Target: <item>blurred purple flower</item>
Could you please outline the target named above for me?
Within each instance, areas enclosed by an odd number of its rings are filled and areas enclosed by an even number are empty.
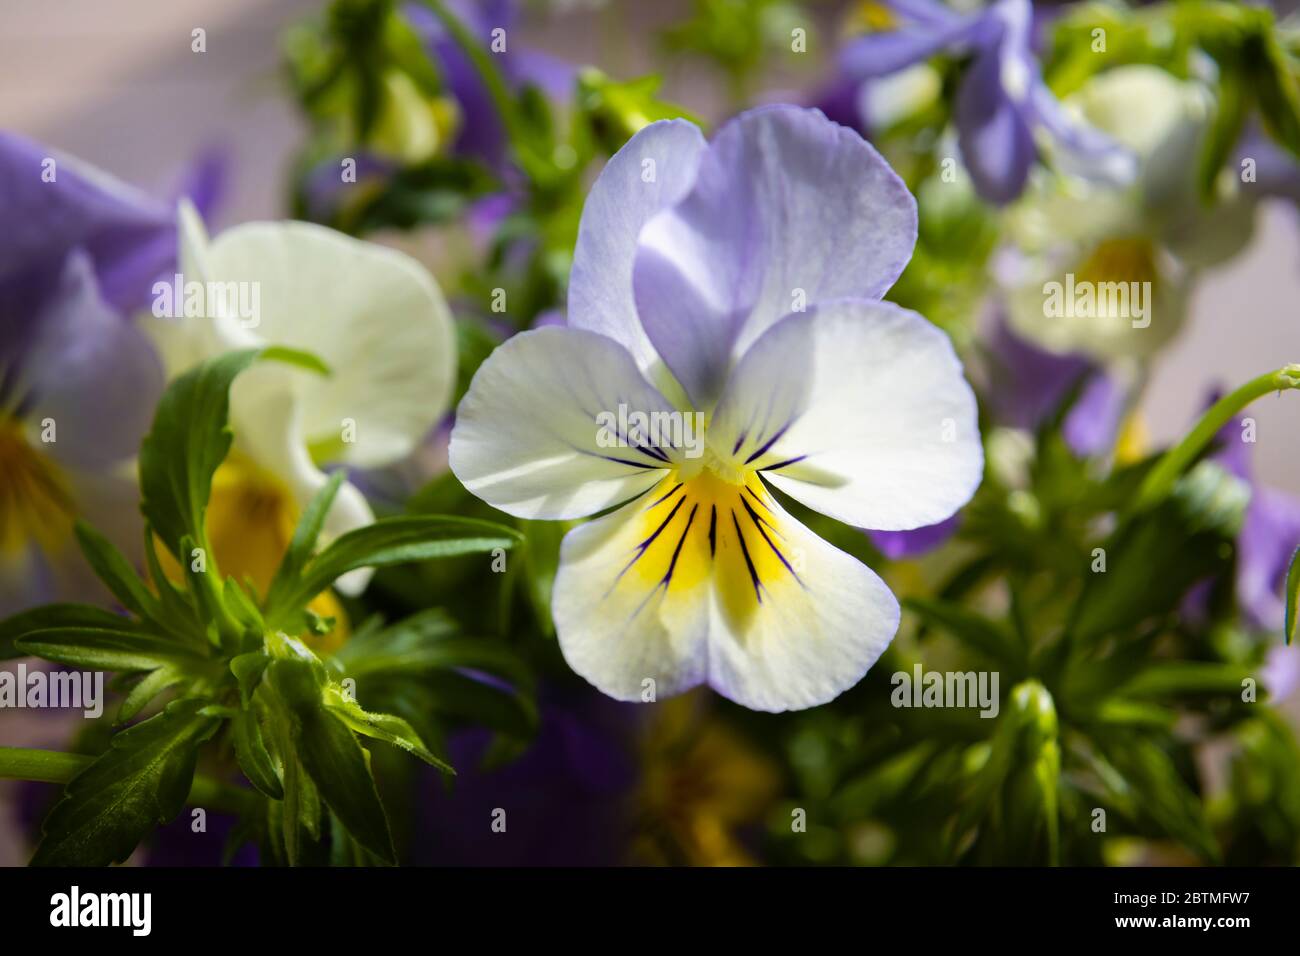
[[[1029,0],[1000,0],[971,14],[958,13],[937,0],[889,0],[888,5],[901,21],[896,29],[868,34],[851,41],[841,53],[841,68],[847,76],[860,82],[892,74],[944,52],[971,57],[955,101],[955,120],[962,157],[979,194],[988,201],[1005,204],[1020,196],[1037,154],[1033,136],[1036,129],[1047,131],[1087,171],[1110,178],[1131,176],[1132,158],[1111,139],[1070,117],[1043,81],[1033,50],[1033,7]]]
[[[75,160],[10,133],[0,133],[0,285],[0,614],[90,588],[87,570],[72,542],[72,519],[83,515],[125,546],[138,540],[130,481],[118,474],[119,465],[133,457],[162,387],[162,370],[148,341],[129,319],[130,312],[148,306],[153,281],[174,267],[177,234],[172,207]],[[211,187],[210,173],[204,173],[192,186]]]
[[[436,14],[421,5],[409,4],[402,9],[405,15],[425,42],[439,66],[450,93],[460,107],[462,123],[453,146],[456,155],[478,158],[494,168],[504,164],[507,144],[506,131],[490,94],[474,64],[448,32]],[[508,85],[515,90],[531,84],[550,96],[566,96],[572,88],[576,71],[570,64],[542,53],[519,48],[516,43],[519,3],[515,0],[449,0],[446,6],[487,49],[491,49],[494,30],[504,29],[505,51],[494,56]]]
[[[1242,439],[1245,433],[1243,420],[1239,415],[1225,425],[1218,435],[1219,446],[1212,458],[1251,487],[1251,496],[1242,528],[1238,536],[1236,587],[1237,599],[1248,620],[1258,628],[1279,633],[1283,625],[1284,607],[1282,593],[1290,560],[1300,542],[1300,498],[1263,486],[1255,479],[1247,442]],[[1220,396],[1215,393],[1205,405],[1212,405]]]
[[[481,765],[492,735],[482,730],[466,730],[454,736],[449,743],[450,758],[458,773],[448,787],[441,775],[431,772],[422,776],[420,802],[426,809],[418,817],[410,862],[419,865],[609,865],[621,862],[628,835],[626,801],[637,778],[633,749],[638,706],[616,702],[584,691],[575,701],[557,702],[543,708],[538,736],[521,757],[504,766],[484,770]],[[492,832],[493,812],[498,808],[507,809],[507,830],[503,833]]]

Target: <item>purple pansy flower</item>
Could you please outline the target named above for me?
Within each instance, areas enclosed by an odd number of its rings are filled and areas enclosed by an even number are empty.
[[[886,162],[859,135],[812,110],[774,105],[742,114],[723,126],[710,144],[693,124],[675,119],[641,129],[609,162],[593,187],[583,212],[570,281],[566,325],[524,331],[505,342],[480,366],[458,411],[450,447],[450,466],[469,491],[518,517],[565,520],[611,511],[565,536],[552,603],[561,650],[573,669],[611,697],[645,701],[703,684],[752,709],[787,710],[822,704],[857,682],[893,637],[900,617],[897,601],[871,569],[820,539],[784,510],[771,491],[774,486],[814,510],[858,527],[899,531],[942,522],[969,499],[982,475],[982,455],[973,396],[948,337],[919,315],[880,300],[909,260],[916,237],[916,203]]]
[[[93,168],[12,134],[0,133],[0,216],[6,224],[0,239],[0,614],[71,592],[88,593],[89,577],[72,538],[73,519],[83,515],[126,549],[139,542],[130,464],[162,387],[162,369],[147,339],[130,321],[129,312],[148,306],[152,281],[173,267],[176,230],[173,209]]]
[[[937,0],[889,0],[889,6],[901,21],[896,29],[864,35],[849,43],[841,54],[841,68],[849,77],[862,81],[889,75],[946,51],[971,58],[955,102],[955,120],[962,157],[980,196],[994,203],[1007,203],[1021,195],[1037,153],[1033,135],[1040,128],[1054,138],[1082,167],[1101,177],[1123,179],[1132,175],[1132,163],[1126,152],[1111,139],[1070,117],[1043,81],[1033,50],[1033,7],[1029,0],[999,0],[971,14],[958,13]]]

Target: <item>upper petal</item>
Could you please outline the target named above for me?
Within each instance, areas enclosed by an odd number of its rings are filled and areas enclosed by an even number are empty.
[[[171,234],[173,218],[170,206],[76,159],[7,132],[0,132],[0,215],[6,225],[0,237],[0,283],[13,278],[30,268],[61,259],[72,246],[81,246],[93,259],[105,298],[116,308],[136,307],[146,298],[149,282],[167,266],[172,252],[154,241],[160,235]]]
[[[226,347],[265,343],[303,349],[320,357],[332,372],[327,378],[299,372],[303,439],[323,449],[322,458],[369,468],[387,464],[408,455],[448,409],[455,376],[455,338],[450,312],[429,272],[407,255],[305,222],[248,223],[221,234],[205,248],[190,251],[205,280],[239,290],[239,307],[229,307],[212,319]]]
[[[569,282],[568,321],[571,327],[598,332],[622,344],[630,352],[643,372],[651,370],[659,360],[640,322],[633,295],[632,274],[637,238],[644,224],[659,210],[679,200],[692,188],[706,143],[698,128],[684,119],[654,122],[637,133],[611,158],[591,188],[583,210]]]
[[[858,133],[827,120],[819,111],[775,105],[745,113],[723,126],[702,161],[694,189],[684,200],[652,217],[640,234],[633,276],[638,314],[651,342],[699,408],[707,407],[717,396],[730,363],[780,317],[807,304],[840,297],[878,298],[891,286],[911,256],[917,227],[915,200],[885,161]]]
[[[981,480],[983,460],[975,400],[947,335],[915,313],[884,302],[842,301],[784,319],[757,342],[738,365],[710,424],[709,439],[715,454],[730,454],[738,464],[759,470],[774,485],[815,510],[855,526],[880,530],[905,530],[939,523],[968,501]]]
[[[632,413],[672,413],[672,405],[642,377],[630,353],[616,341],[596,333],[572,328],[546,327],[517,334],[494,351],[477,371],[459,407],[449,446],[449,466],[468,490],[499,509],[524,518],[570,519],[586,516],[629,499],[654,485],[676,457],[672,448],[650,447],[633,439],[619,423]]]

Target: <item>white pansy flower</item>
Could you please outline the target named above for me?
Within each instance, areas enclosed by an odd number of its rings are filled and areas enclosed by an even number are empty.
[[[326,376],[278,362],[259,363],[242,375],[231,389],[230,424],[234,434],[232,452],[216,476],[208,516],[209,536],[223,572],[247,576],[264,588],[280,558],[300,512],[327,481],[325,466],[375,468],[405,458],[447,411],[455,378],[455,337],[449,309],[430,273],[407,255],[304,222],[258,222],[239,225],[210,240],[192,207],[181,207],[181,279],[186,290],[204,289],[203,314],[153,318],[147,323],[171,376],[226,351],[275,345],[311,352],[330,369]],[[344,483],[325,522],[326,539],[374,521],[372,510],[356,486]],[[342,591],[359,591],[368,576],[354,573],[339,581]]]
[[[560,647],[572,668],[602,691],[622,700],[651,700],[705,683],[743,706],[772,712],[826,703],[859,680],[894,637],[900,606],[883,582],[864,564],[819,538],[784,509],[774,489],[825,515],[867,529],[905,530],[942,521],[968,500],[981,479],[982,456],[974,398],[947,336],[916,313],[879,301],[911,256],[916,234],[916,204],[894,172],[863,138],[812,110],[772,106],[743,114],[722,127],[711,144],[684,120],[650,124],[611,159],[594,186],[583,212],[570,283],[567,325],[516,334],[482,364],[459,408],[450,446],[451,468],[470,491],[507,513],[526,518],[573,519],[615,509],[569,532],[563,543],[552,600]]]
[[[1214,112],[1213,96],[1198,80],[1182,80],[1155,66],[1133,65],[1098,74],[1064,102],[1066,111],[1127,147],[1139,162],[1135,181],[1123,187],[1071,175],[1071,156],[1062,150],[1051,156],[1058,173],[1040,170],[1007,221],[1017,249],[1001,263],[1001,277],[1008,290],[1009,321],[1020,334],[1055,352],[1083,352],[1102,360],[1149,355],[1169,340],[1183,324],[1196,271],[1237,253],[1249,237],[1253,209],[1224,178],[1217,203],[1206,207],[1197,189],[1197,165]]]

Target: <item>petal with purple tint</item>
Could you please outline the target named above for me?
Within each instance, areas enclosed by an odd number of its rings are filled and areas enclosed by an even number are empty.
[[[882,530],[908,530],[939,523],[968,501],[982,478],[983,457],[974,397],[947,335],[915,313],[884,302],[840,301],[783,320],[760,339],[739,364],[710,424],[709,441],[715,455],[729,455],[737,468],[754,468],[776,487],[815,510],[854,526]]]
[[[518,517],[560,519],[584,517],[630,499],[652,487],[673,464],[674,451],[642,440],[632,431],[633,414],[670,413],[673,407],[640,374],[630,354],[617,342],[587,330],[547,327],[517,334],[496,349],[480,367],[459,407],[449,447],[450,467],[469,491],[496,507]]]
[[[1025,102],[1014,98],[1004,85],[1004,59],[1000,49],[989,49],[981,52],[964,77],[955,106],[955,118],[963,161],[979,194],[988,201],[1003,205],[1017,198],[1022,192],[1037,154],[1030,125],[1027,119]],[[1011,60],[1012,68],[1021,61]]]
[[[960,525],[960,514],[955,512],[952,516],[936,524],[922,527],[907,531],[873,531],[868,534],[874,546],[886,557],[892,560],[903,560],[921,556],[939,547],[949,540]]]
[[[1284,622],[1283,586],[1291,558],[1300,543],[1300,499],[1277,490],[1255,485],[1242,529],[1238,541],[1237,598],[1245,613],[1258,627],[1273,632],[1280,632]]]
[[[656,214],[640,233],[633,276],[637,310],[650,341],[699,409],[706,408],[717,398],[731,364],[776,320],[822,301],[847,297],[878,299],[891,287],[911,256],[917,233],[916,204],[906,187],[880,155],[854,131],[831,122],[818,112],[785,105],[755,109],[729,122],[718,133],[701,163],[695,187],[681,202]]]
[[[152,418],[154,406],[163,389],[162,366],[144,333],[123,319],[100,298],[90,257],[80,250],[67,257],[56,287],[43,305],[35,324],[36,336],[18,372],[28,420],[38,422],[48,418],[55,422],[57,439],[46,447],[49,454],[64,465],[81,468],[103,467],[132,457]]]
[[[944,23],[901,27],[896,30],[873,33],[856,38],[848,44],[840,54],[840,68],[850,76],[857,79],[883,76],[928,59],[950,48],[972,44],[988,30],[980,18],[954,19]]]
[[[583,209],[569,282],[568,320],[571,327],[599,333],[621,343],[633,357],[642,372],[651,373],[660,360],[639,320],[633,292],[633,270],[638,237],[643,227],[658,211],[685,196],[694,185],[699,163],[708,146],[696,125],[678,119],[653,123],[636,134],[608,162],[593,185]]]
[[[96,169],[10,133],[0,132],[0,210],[6,227],[0,237],[0,284],[9,281],[31,268],[58,261],[75,245],[85,249],[95,264],[104,297],[118,309],[135,308],[148,301],[149,285],[167,265],[166,257],[159,261],[138,256],[139,247],[160,232],[169,233],[174,227],[171,207]],[[53,170],[54,181],[45,181],[48,170]]]

